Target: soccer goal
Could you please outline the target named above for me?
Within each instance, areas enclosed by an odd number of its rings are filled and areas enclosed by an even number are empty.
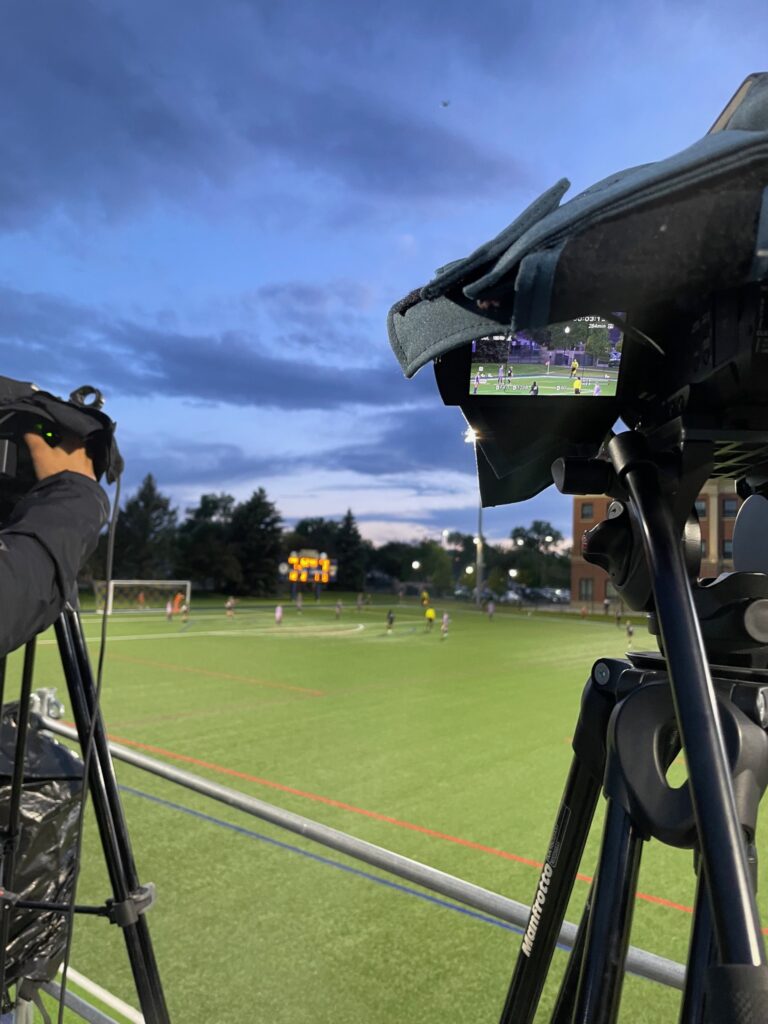
[[[187,580],[111,580],[108,584],[103,581],[94,581],[94,588],[97,613],[110,615],[119,612],[164,612],[168,601],[173,601],[177,594],[182,594],[182,602],[189,606],[191,594],[191,582]]]

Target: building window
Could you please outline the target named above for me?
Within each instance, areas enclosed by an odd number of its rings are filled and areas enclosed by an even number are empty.
[[[579,600],[584,601],[591,601],[593,597],[593,580],[590,578],[581,578],[579,581]]]
[[[739,500],[735,497],[726,497],[722,499],[722,518],[734,518],[737,513],[739,505]]]
[[[698,498],[695,502],[695,510],[699,520],[707,518],[708,506],[708,502],[706,498]]]
[[[581,507],[581,519],[589,519],[593,518],[594,514],[594,506],[592,502],[582,502]]]
[[[722,557],[726,559],[732,559],[733,555],[733,543],[732,539],[728,538],[723,538],[722,543]]]

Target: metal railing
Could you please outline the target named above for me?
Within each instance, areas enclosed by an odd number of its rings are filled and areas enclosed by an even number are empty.
[[[531,906],[522,903],[341,831],[160,761],[115,743],[109,743],[112,757],[274,825],[480,911],[523,930],[527,927]],[[630,946],[626,960],[626,971],[682,991],[684,985],[685,966],[642,949]],[[77,742],[76,730],[45,716],[36,718],[43,729]],[[559,936],[560,944],[570,949],[574,944],[577,926],[565,921]]]

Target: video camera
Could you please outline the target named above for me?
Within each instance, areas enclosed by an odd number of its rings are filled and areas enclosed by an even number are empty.
[[[480,495],[486,507],[530,498],[553,482],[552,463],[560,457],[596,457],[618,419],[651,437],[668,434],[673,422],[680,438],[712,442],[714,476],[768,481],[768,73],[748,77],[703,140],[669,159],[617,173],[560,206],[568,181],[558,182],[499,235],[467,257],[441,268],[433,280],[396,304],[389,313],[389,338],[407,376],[432,359],[443,403],[458,406],[475,433]]]
[[[69,399],[63,399],[40,389],[34,384],[0,376],[0,519],[35,482],[31,458],[22,437],[27,433],[38,433],[52,447],[57,447],[65,437],[74,437],[83,442],[92,461],[97,478],[104,476],[111,484],[122,471],[123,462],[115,440],[115,424],[102,410],[103,396],[96,388],[83,386],[72,392]]]

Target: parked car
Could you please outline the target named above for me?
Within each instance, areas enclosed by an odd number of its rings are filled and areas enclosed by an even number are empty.
[[[501,595],[499,599],[500,603],[502,603],[517,606],[522,605],[523,599],[518,591],[514,590],[509,590]]]

